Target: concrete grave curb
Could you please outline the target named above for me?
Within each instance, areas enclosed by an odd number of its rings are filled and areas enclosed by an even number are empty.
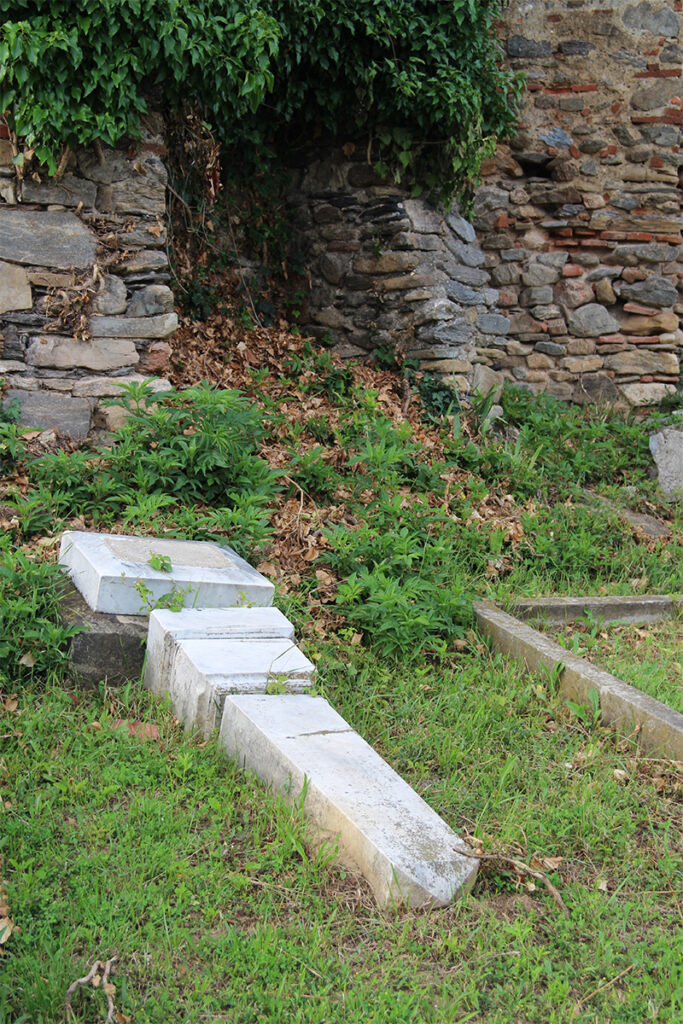
[[[302,797],[309,837],[315,849],[328,844],[336,862],[366,877],[380,905],[405,904],[413,908],[445,906],[471,889],[479,866],[466,845],[423,799],[343,720],[323,698],[310,696],[239,696],[227,696],[218,738],[224,748],[239,765],[253,770],[261,780],[285,792],[291,803]]]
[[[475,618],[481,630],[501,653],[524,662],[531,672],[558,672],[561,695],[577,702],[588,703],[591,691],[598,691],[603,720],[625,734],[636,733],[643,748],[678,761],[683,761],[683,715],[607,672],[578,657],[528,625],[498,608],[492,602],[479,602],[474,605]],[[545,607],[557,609],[557,605],[550,604]],[[643,609],[647,612],[647,598]]]

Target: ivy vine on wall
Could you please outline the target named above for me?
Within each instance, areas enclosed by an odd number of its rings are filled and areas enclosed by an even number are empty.
[[[250,152],[275,151],[286,142],[325,137],[365,139],[370,156],[381,171],[411,180],[415,185],[468,194],[482,160],[514,123],[522,81],[504,68],[494,26],[505,0],[189,0],[0,0],[0,110],[14,137],[21,137],[53,175],[66,148],[99,141],[111,144],[136,131],[150,104],[173,109],[185,103],[197,104],[223,145],[240,153],[240,164],[248,169]]]

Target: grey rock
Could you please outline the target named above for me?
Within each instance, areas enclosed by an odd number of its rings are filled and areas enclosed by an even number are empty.
[[[453,303],[443,298],[435,297],[419,306],[415,310],[413,317],[413,323],[417,326],[428,322],[439,321],[452,320],[459,310]]]
[[[629,284],[621,284],[621,295],[622,299],[632,300],[639,303],[660,308],[671,306],[677,301],[678,291],[671,281],[660,277],[651,276],[644,280]]]
[[[61,600],[61,612],[66,623],[81,630],[70,640],[69,659],[71,672],[79,685],[86,687],[95,687],[105,680],[109,685],[117,686],[129,681],[139,681],[142,675],[148,627],[148,620],[146,615],[121,615],[93,612],[78,592],[74,588]]]
[[[509,206],[510,200],[508,192],[502,189],[490,186],[485,186],[478,191],[475,197],[475,212],[477,216],[486,213],[503,209]]]
[[[581,171],[584,175],[589,176],[596,176],[598,173],[598,169],[597,165],[595,161],[590,159],[581,163]]]
[[[11,263],[0,262],[0,314],[18,310],[32,309],[32,294],[28,275],[22,267]]]
[[[103,146],[101,151],[103,159],[101,163],[94,150],[80,150],[78,156],[79,172],[92,181],[101,184],[111,184],[117,181],[122,181],[130,177],[133,172],[133,163],[122,151]]]
[[[531,263],[522,277],[524,285],[530,287],[535,287],[554,284],[560,279],[560,269],[553,267],[545,266],[539,263]],[[551,300],[541,300],[545,302]]]
[[[464,305],[477,305],[482,301],[479,292],[457,281],[451,281],[447,283],[445,288],[448,298],[457,303],[461,303]]]
[[[126,317],[148,317],[173,312],[174,298],[173,293],[169,287],[164,285],[149,285],[135,292],[126,310]]]
[[[683,47],[674,43],[664,46],[659,55],[660,62],[671,63],[675,63],[679,64],[683,63]]]
[[[550,146],[561,148],[567,148],[573,144],[573,138],[565,131],[557,126],[550,129],[539,132],[539,137]]]
[[[168,269],[168,260],[165,252],[157,251],[147,251],[143,250],[138,252],[134,252],[129,255],[124,263],[119,266],[120,273],[126,276],[147,274],[156,271]]]
[[[566,350],[564,345],[555,342],[547,341],[539,341],[534,345],[534,349],[539,352],[549,355],[560,356],[564,355]]]
[[[42,430],[54,430],[74,440],[86,438],[90,429],[90,404],[85,398],[74,398],[70,395],[49,391],[27,391],[11,389],[7,392],[3,405],[6,407],[17,400],[20,408],[20,421],[23,425]]]
[[[520,35],[514,35],[507,41],[507,50],[509,55],[513,57],[548,57],[552,55],[552,44],[548,41],[534,41]]]
[[[472,243],[476,241],[476,233],[472,224],[457,213],[450,213],[447,218],[447,222],[452,231],[456,233],[463,242],[468,243]]]
[[[320,257],[319,264],[320,274],[331,284],[336,284],[340,283],[344,275],[346,268],[346,262],[340,257],[325,253]]]
[[[125,312],[127,301],[127,289],[123,280],[119,277],[112,275],[104,275],[100,291],[93,300],[92,311],[99,314],[114,315]]]
[[[473,244],[466,244],[447,236],[445,239],[446,245],[449,250],[461,264],[472,267],[480,267],[485,261],[485,255],[479,247]]]
[[[15,263],[67,269],[73,267],[81,269],[91,267],[94,262],[96,253],[96,238],[72,212],[23,210],[0,210],[0,258]]]
[[[520,270],[515,266],[508,263],[503,263],[493,268],[492,275],[493,282],[497,285],[502,286],[517,283],[520,279]]]
[[[119,238],[122,245],[127,248],[140,248],[163,249],[167,243],[167,231],[160,224],[157,218],[149,221],[141,221],[127,230],[120,233]]]
[[[678,251],[677,247],[659,243],[651,243],[639,245],[628,245],[618,246],[612,254],[610,262],[618,263],[628,266],[636,266],[643,262],[652,264],[668,262],[672,262],[677,259]]]
[[[50,178],[38,184],[30,179],[24,182],[22,189],[22,197],[24,202],[47,204],[57,204],[69,207],[78,207],[81,203],[85,209],[91,209],[95,206],[97,187],[93,182],[68,174],[63,177],[58,183]]]
[[[579,55],[584,56],[596,48],[592,44],[585,41],[577,40],[567,40],[559,42],[559,48],[561,53],[567,56]]]
[[[640,88],[632,94],[630,103],[633,108],[644,111],[654,110],[666,106],[669,102],[680,90],[680,85],[678,79],[665,78],[656,80],[653,84]]]
[[[510,319],[500,314],[490,313],[484,314],[480,314],[477,320],[477,326],[480,331],[485,334],[500,335],[508,335],[510,328]]]
[[[485,271],[476,268],[464,266],[455,266],[450,269],[450,275],[453,280],[470,286],[479,287],[487,285],[489,281],[489,274]]]
[[[649,442],[650,450],[657,466],[659,483],[666,496],[680,500],[683,499],[683,431],[669,427],[650,437]]]
[[[474,340],[474,330],[472,326],[464,321],[451,324],[447,323],[442,323],[435,327],[429,325],[418,330],[418,335],[421,345],[440,345],[445,347],[457,346],[461,353],[462,348],[472,344]]]
[[[164,166],[157,157],[149,157],[142,161],[136,161],[135,167],[140,167],[140,172],[124,181],[111,184],[111,201],[114,212],[124,214],[155,214],[161,216],[165,215],[165,206],[167,175]]]
[[[647,31],[656,36],[661,36],[675,38],[679,35],[681,22],[679,17],[668,7],[657,9],[651,3],[644,1],[636,5],[628,5],[624,11],[622,18],[625,27],[638,32]]]
[[[32,338],[26,350],[25,357],[26,363],[31,366],[60,369],[68,369],[80,367],[98,371],[107,371],[135,365],[140,361],[134,340],[121,338],[96,338],[91,342],[76,342],[72,338],[56,335],[44,335]]]
[[[93,338],[161,338],[169,336],[177,329],[178,319],[176,313],[169,313],[156,316],[127,317],[103,316],[94,316],[90,318],[89,325]]]
[[[568,331],[575,336],[580,337],[596,338],[602,335],[615,333],[619,332],[619,323],[614,317],[610,315],[604,307],[596,303],[588,303],[573,312],[568,323]]]
[[[553,289],[549,286],[540,286],[538,287],[529,287],[522,290],[519,297],[519,304],[526,307],[540,304],[544,304],[551,303],[553,298]]]

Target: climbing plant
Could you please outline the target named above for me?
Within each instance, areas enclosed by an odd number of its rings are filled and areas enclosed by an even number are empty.
[[[289,147],[326,136],[365,145],[380,171],[411,179],[417,185],[467,192],[495,138],[507,132],[513,121],[521,87],[519,79],[503,68],[494,28],[504,0],[277,0],[0,0],[0,111],[13,135],[54,175],[67,148],[99,141],[112,144],[123,136],[134,135],[150,104],[174,110],[187,101],[196,105],[223,143],[240,151],[240,165],[249,167],[249,154],[275,150],[285,139]]]

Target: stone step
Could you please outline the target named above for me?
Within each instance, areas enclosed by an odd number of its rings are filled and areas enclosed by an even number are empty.
[[[203,639],[181,640],[178,644],[168,681],[160,684],[162,692],[168,692],[176,715],[186,728],[198,729],[204,736],[209,736],[220,723],[226,694],[278,693],[281,689],[288,693],[299,693],[312,685],[315,667],[289,638],[261,639]]]
[[[445,906],[472,888],[479,861],[467,855],[470,849],[419,795],[343,720],[323,698],[304,695],[231,695],[226,695],[218,739],[225,749],[241,766],[251,769],[264,782],[284,791],[293,803],[302,795],[311,845],[317,849],[327,843],[337,863],[365,876],[380,905],[405,904],[411,907]]]
[[[249,605],[267,606],[272,604],[274,586],[231,549],[211,542],[67,531],[63,535],[59,559],[88,604],[94,611],[130,615],[146,615],[152,606],[170,593],[185,607],[205,608]]]
[[[172,676],[176,654],[181,641],[193,639],[265,639],[282,638],[294,640],[294,626],[276,607],[245,607],[214,609],[183,609],[178,612],[165,609],[153,610],[150,615],[147,637],[147,655],[144,678],[145,686],[156,693],[163,693],[168,687],[168,682]]]

